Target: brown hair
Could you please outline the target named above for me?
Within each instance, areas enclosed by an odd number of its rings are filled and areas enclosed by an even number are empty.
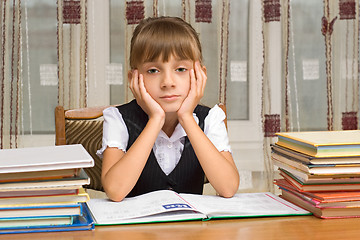
[[[168,61],[171,55],[173,55],[181,59],[188,59],[202,62],[202,55],[201,46],[198,35],[192,26],[180,18],[174,17],[160,17],[156,18],[148,18],[141,21],[135,29],[131,40],[130,53],[130,67],[133,69],[137,68],[139,64],[150,61],[154,61],[161,57],[164,62]]]

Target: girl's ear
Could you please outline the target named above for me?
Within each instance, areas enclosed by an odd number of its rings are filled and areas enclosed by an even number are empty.
[[[207,75],[207,71],[206,66],[203,65],[202,68],[205,74]]]
[[[132,78],[133,72],[133,70],[129,70],[128,73],[128,82],[130,82]]]

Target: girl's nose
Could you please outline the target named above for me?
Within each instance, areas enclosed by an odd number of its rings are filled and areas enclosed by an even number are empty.
[[[161,86],[161,88],[172,87],[176,86],[175,85],[175,83],[173,77],[171,73],[164,73],[162,77]]]

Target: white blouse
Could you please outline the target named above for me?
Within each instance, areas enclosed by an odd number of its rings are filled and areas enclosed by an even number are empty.
[[[167,175],[171,173],[180,160],[184,145],[186,133],[179,122],[170,138],[161,130],[157,138],[153,147],[153,151],[161,168]],[[104,120],[103,127],[103,131],[102,148],[97,151],[97,155],[102,158],[102,154],[107,147],[117,147],[125,152],[126,150],[129,137],[127,129],[121,114],[116,107],[109,107],[103,111],[103,116]],[[209,112],[204,122],[204,132],[214,145],[219,151],[227,151],[231,152],[231,146],[230,148],[226,127],[224,122],[225,114],[219,106],[215,105]],[[194,120],[198,123],[198,118],[194,112]]]

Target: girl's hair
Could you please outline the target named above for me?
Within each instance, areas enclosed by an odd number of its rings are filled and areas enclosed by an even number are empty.
[[[135,29],[131,40],[130,53],[130,67],[133,69],[137,68],[140,63],[155,61],[160,58],[162,61],[167,62],[172,55],[180,59],[198,61],[202,62],[202,53],[200,41],[198,35],[192,26],[180,18],[174,17],[160,17],[156,18],[148,18],[141,21]]]

